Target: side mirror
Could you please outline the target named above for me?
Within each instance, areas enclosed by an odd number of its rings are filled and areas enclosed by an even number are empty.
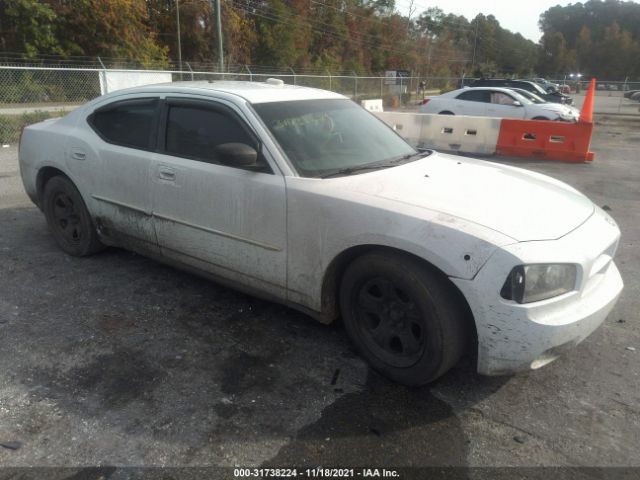
[[[243,143],[227,143],[216,146],[215,152],[220,162],[226,165],[243,168],[250,167],[256,167],[258,154],[255,148]]]
[[[522,106],[521,102],[520,102],[516,100],[517,101],[515,101],[511,104],[516,107],[520,107]]]

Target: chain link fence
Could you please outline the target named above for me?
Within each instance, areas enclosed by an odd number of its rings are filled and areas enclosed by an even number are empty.
[[[108,92],[123,87],[111,78],[119,73],[125,76],[139,76],[137,84],[150,84],[183,81],[208,81],[225,80],[262,82],[270,78],[278,78],[289,84],[325,89],[340,93],[358,102],[366,99],[381,98],[386,108],[398,108],[415,105],[431,89],[432,95],[443,89],[455,89],[457,78],[433,78],[405,77],[398,79],[381,76],[333,75],[327,70],[325,74],[309,73],[298,73],[293,70],[267,72],[264,68],[244,66],[228,72],[196,71],[187,62],[185,70],[150,70],[85,68],[10,65],[0,66],[0,144],[16,143],[23,126],[56,116],[63,115],[79,105]],[[418,87],[423,79],[428,87],[422,90]]]
[[[249,65],[235,66],[225,73],[195,69],[186,61],[183,70],[157,70],[98,68],[94,65],[78,68],[62,65],[52,66],[22,65],[0,65],[0,144],[16,143],[23,126],[51,117],[63,115],[79,105],[110,91],[126,86],[118,83],[118,74],[125,77],[138,75],[137,84],[161,83],[181,81],[205,81],[228,80],[262,82],[269,78],[278,78],[289,84],[325,89],[340,93],[358,102],[368,99],[383,99],[384,109],[404,109],[415,110],[418,103],[426,96],[457,88],[461,79],[450,77],[422,77],[412,76],[393,78],[382,76],[360,76],[352,74],[310,71],[297,72],[292,69],[271,69]],[[626,98],[626,94],[640,88],[640,83],[618,82],[598,82],[596,109],[604,109],[603,113],[638,113],[640,99]],[[580,94],[576,93],[576,103],[580,106],[584,88]]]

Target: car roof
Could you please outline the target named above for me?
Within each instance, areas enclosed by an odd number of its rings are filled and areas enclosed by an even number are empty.
[[[482,86],[478,87],[466,87],[456,90],[449,92],[452,96],[462,93],[466,91],[493,91],[507,93],[512,93],[510,94],[517,93],[512,88],[506,87]]]
[[[169,83],[140,86],[116,91],[114,94],[152,93],[188,93],[197,94],[221,92],[238,96],[253,104],[272,102],[279,102],[297,100],[330,99],[346,99],[346,97],[337,93],[319,89],[273,82],[227,81],[183,81]]]
[[[475,80],[474,83],[487,83],[494,82],[515,83],[525,83],[529,84],[536,83],[528,80],[516,79],[494,78],[480,78],[482,79]]]

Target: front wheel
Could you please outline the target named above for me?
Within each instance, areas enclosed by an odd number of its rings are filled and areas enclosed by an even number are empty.
[[[85,256],[101,251],[105,247],[100,241],[96,232],[90,215],[80,193],[75,186],[68,178],[61,176],[55,176],[46,183],[43,194],[43,208],[46,219],[53,236],[60,248],[68,254],[75,256]]]
[[[348,268],[343,277],[340,288],[340,304],[342,317],[348,334],[363,357],[367,359],[374,369],[393,380],[406,385],[415,386],[423,385],[436,379],[456,364],[464,351],[469,334],[465,317],[465,310],[445,277],[419,264],[417,260],[401,254],[371,253],[356,259]]]
[[[453,112],[449,111],[443,111],[439,112],[439,115],[456,115]]]
[[[542,116],[535,116],[537,117],[533,117],[532,120],[540,120],[549,121],[549,118]]]

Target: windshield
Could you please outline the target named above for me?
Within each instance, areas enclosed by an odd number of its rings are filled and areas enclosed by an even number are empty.
[[[508,94],[501,92],[491,92],[491,103],[496,103],[504,105],[513,105],[513,101],[516,100],[522,105],[531,105],[533,102],[526,97],[521,95],[514,90],[510,90],[512,91]]]
[[[531,84],[534,88],[536,90],[535,94],[536,93],[539,95],[546,95],[547,93],[541,86],[533,82],[531,82]]]
[[[418,152],[392,130],[371,114],[350,100],[344,99],[323,99],[254,104],[253,107],[282,148],[298,172],[303,176],[316,177],[343,170],[347,175],[351,171],[366,171],[360,167],[379,164],[384,167],[385,162],[397,162],[404,157],[409,158]]]
[[[514,89],[517,93],[533,102],[533,103],[538,104],[547,103],[546,101],[536,94],[523,89]]]

